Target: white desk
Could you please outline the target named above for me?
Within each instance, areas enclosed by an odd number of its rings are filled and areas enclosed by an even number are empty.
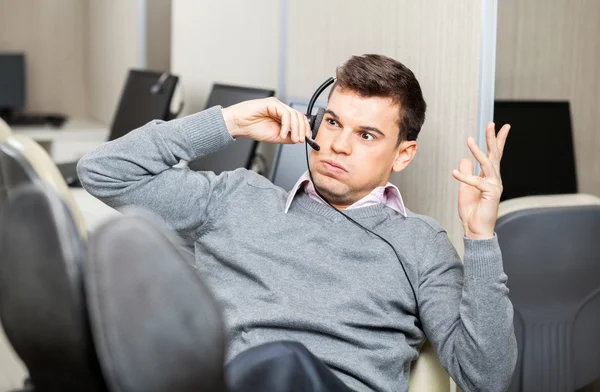
[[[93,231],[106,220],[122,215],[120,212],[107,205],[87,192],[82,188],[70,188],[72,196],[85,221],[86,227],[89,231]]]
[[[68,119],[62,127],[58,128],[54,128],[50,126],[12,126],[13,133],[23,135],[31,138],[37,142],[49,152],[55,162],[59,163],[75,161],[92,149],[108,140],[109,131],[109,127],[94,120],[84,119]]]

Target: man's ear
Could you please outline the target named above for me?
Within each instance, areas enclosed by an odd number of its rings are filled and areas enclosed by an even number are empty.
[[[393,171],[399,172],[405,169],[412,160],[416,154],[418,149],[417,141],[403,141],[397,148],[395,160],[393,166]]]

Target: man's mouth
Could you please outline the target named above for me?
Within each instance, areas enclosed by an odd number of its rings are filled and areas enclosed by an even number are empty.
[[[338,163],[331,160],[324,160],[322,162],[326,168],[330,171],[337,173],[346,173],[348,172],[346,168],[342,165]]]

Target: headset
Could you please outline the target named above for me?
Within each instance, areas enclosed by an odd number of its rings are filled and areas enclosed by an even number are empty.
[[[401,266],[405,276],[409,284],[415,300],[416,312],[415,316],[419,320],[419,307],[416,292],[410,280],[403,262],[393,245],[387,240],[380,235],[367,228],[340,210],[335,207],[324,198],[319,191],[315,182],[310,168],[310,164],[308,152],[308,144],[316,151],[320,151],[320,146],[314,142],[327,109],[319,108],[315,115],[312,114],[313,107],[316,101],[326,88],[333,84],[337,79],[330,77],[318,87],[311,98],[308,105],[306,115],[309,121],[311,132],[311,138],[306,138],[305,150],[306,156],[306,161],[309,175],[316,192],[328,205],[350,221],[367,232],[379,238],[392,248]]]
[[[156,95],[164,93],[164,85],[170,76],[168,72],[163,72],[160,76],[156,82],[151,86],[150,90],[151,94]],[[183,110],[184,106],[184,102],[183,97],[179,103],[178,108],[173,112],[171,111],[172,107],[169,108],[168,119],[172,119],[176,118],[180,115]],[[179,83],[179,89],[183,89],[182,83]],[[184,92],[181,92],[182,97]]]

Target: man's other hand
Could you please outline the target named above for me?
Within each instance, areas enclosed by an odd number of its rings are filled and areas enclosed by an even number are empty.
[[[481,176],[475,176],[473,163],[470,159],[464,158],[460,161],[458,170],[453,170],[453,176],[460,181],[458,207],[460,217],[462,221],[466,237],[472,239],[486,239],[493,238],[500,200],[503,188],[500,173],[500,163],[504,147],[510,128],[508,124],[504,125],[496,137],[495,124],[490,122],[486,128],[487,155],[480,149],[473,138],[469,137],[467,143],[470,150],[481,166]]]

